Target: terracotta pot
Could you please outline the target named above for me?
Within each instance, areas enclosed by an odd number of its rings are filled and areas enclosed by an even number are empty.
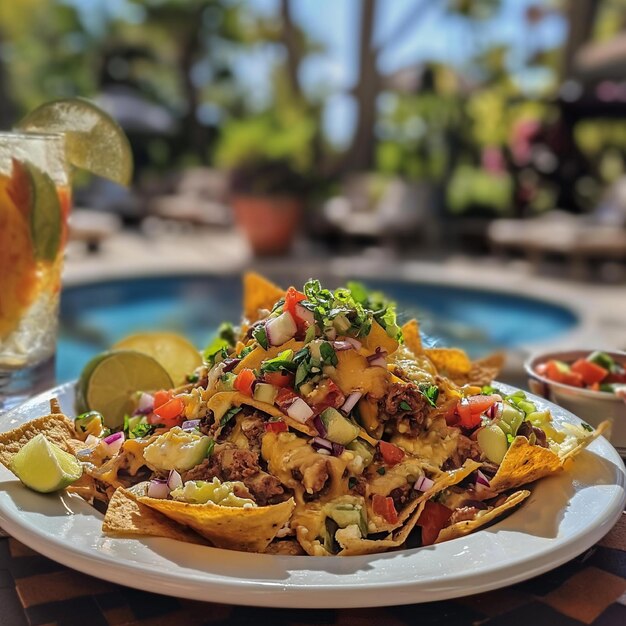
[[[291,247],[300,219],[303,202],[298,198],[286,196],[262,196],[234,195],[231,201],[238,227],[246,236],[254,253],[258,255],[279,255],[287,253]]]

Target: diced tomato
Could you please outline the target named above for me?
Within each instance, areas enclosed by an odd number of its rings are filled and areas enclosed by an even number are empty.
[[[331,379],[324,379],[311,394],[307,395],[307,403],[311,405],[317,415],[329,407],[339,409],[345,401],[345,396],[339,387]]]
[[[462,427],[470,429],[474,428],[480,425],[481,421],[481,415],[497,402],[501,401],[501,397],[495,393],[491,395],[480,395],[467,397],[460,400],[456,408],[456,411],[459,417],[459,423]]]
[[[163,390],[158,390],[154,395],[154,402],[153,406],[156,408],[168,402],[172,397],[171,391]]]
[[[274,386],[282,388],[292,388],[295,380],[295,376],[291,373],[286,373],[279,371],[275,372],[269,372],[265,373],[263,377],[264,381]]]
[[[153,412],[157,419],[157,423],[162,423],[169,427],[175,426],[185,407],[182,398],[175,397],[160,406],[154,408]]]
[[[285,302],[283,310],[291,313],[294,318],[297,318],[296,311],[296,304],[302,301],[307,299],[305,294],[298,291],[293,287],[289,287],[286,293],[285,298]]]
[[[288,427],[286,423],[281,420],[276,421],[270,421],[265,423],[265,430],[268,432],[278,433],[287,431]]]
[[[253,384],[256,379],[253,369],[243,368],[239,373],[235,379],[233,385],[236,390],[245,395],[252,397],[253,395]]]
[[[451,516],[453,511],[447,507],[439,503],[428,500],[417,522],[422,530],[422,545],[432,545],[436,540],[439,533]]]
[[[372,508],[374,513],[383,517],[388,523],[393,524],[397,523],[398,519],[398,515],[394,503],[393,498],[384,496],[378,494],[374,494],[372,502]]]
[[[590,385],[589,384],[589,389],[595,391],[599,391],[600,389],[600,384],[601,383],[597,382]]]
[[[593,362],[587,360],[583,358],[580,358],[571,365],[571,370],[581,376],[585,385],[590,385],[601,382],[608,375],[609,371]]]
[[[569,367],[564,368],[562,364],[554,360],[547,361],[546,377],[556,382],[572,386],[581,387],[583,386],[583,380],[580,374],[572,371]]]
[[[290,389],[286,388],[280,388],[275,400],[275,404],[283,411],[286,411],[296,398],[301,397]]]
[[[545,376],[547,372],[547,364],[548,363],[544,362],[535,366],[535,372],[541,376]]]
[[[403,450],[397,446],[387,442],[383,441],[379,441],[378,444],[379,449],[385,463],[389,465],[394,465],[400,462],[404,458],[405,454]]]

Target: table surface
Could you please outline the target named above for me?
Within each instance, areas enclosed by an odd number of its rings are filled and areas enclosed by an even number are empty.
[[[226,625],[245,624],[281,626],[331,625],[344,626],[460,625],[553,626],[572,626],[583,624],[598,626],[624,626],[626,622],[626,511],[616,525],[604,539],[576,559],[550,572],[520,584],[483,594],[448,601],[372,609],[324,610],[296,610],[241,607],[207,602],[183,600],[128,588],[96,579],[67,568],[38,554],[11,537],[0,536],[0,626],[200,626],[206,624]]]

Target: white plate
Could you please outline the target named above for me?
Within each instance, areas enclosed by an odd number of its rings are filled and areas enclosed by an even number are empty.
[[[0,524],[19,540],[48,557],[82,572],[130,587],[199,600],[246,605],[304,608],[344,608],[414,603],[458,597],[502,587],[536,576],[577,556],[604,536],[622,513],[625,501],[626,470],[615,449],[601,437],[577,458],[572,470],[539,482],[523,506],[501,522],[467,537],[430,547],[362,557],[296,557],[249,554],[197,546],[160,538],[114,539],[101,535],[101,516],[77,496],[37,494],[23,487],[7,470],[0,466]],[[56,394],[66,412],[72,414],[73,388],[67,384],[35,398],[0,418],[0,430],[7,430],[27,420],[47,413],[48,399]],[[538,405],[549,406],[557,421],[578,421],[572,414],[533,396]]]

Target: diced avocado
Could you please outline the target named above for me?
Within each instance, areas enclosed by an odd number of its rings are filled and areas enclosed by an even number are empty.
[[[560,373],[567,373],[571,372],[571,368],[568,364],[564,362],[559,360],[554,359],[550,362],[554,363]]]
[[[518,402],[517,406],[527,415],[532,413],[536,411],[537,409],[536,405],[533,403],[529,401],[525,400]]]
[[[485,455],[490,461],[497,464],[501,463],[507,451],[508,447],[507,437],[502,429],[497,424],[490,424],[478,430],[477,435],[478,444]]]
[[[228,372],[220,377],[216,387],[218,391],[230,391],[234,390],[234,383],[236,376],[233,372]]]
[[[509,428],[505,431],[515,436],[519,427],[523,421],[525,416],[524,413],[506,402],[504,402],[502,413],[498,420],[499,425],[506,424]]]
[[[334,520],[340,528],[345,528],[350,525],[355,525],[359,527],[362,536],[365,537],[368,531],[366,512],[364,507],[347,503],[331,504],[327,509],[327,516]]]
[[[534,426],[541,427],[545,424],[551,422],[551,416],[549,410],[544,410],[540,411],[535,411],[527,415],[527,420]]]
[[[370,444],[363,440],[358,438],[346,445],[347,449],[354,452],[358,455],[363,459],[363,467],[369,466],[372,462],[374,458],[374,448]]]
[[[183,431],[180,427],[175,427],[161,435],[153,442],[144,449],[144,458],[150,467],[164,471],[175,469],[180,472],[188,470],[202,462],[207,455],[212,439],[192,432]]]
[[[615,363],[612,357],[604,352],[600,351],[595,351],[588,356],[587,360],[594,363],[607,370],[611,372],[615,365]]]
[[[253,395],[255,400],[269,404],[273,404],[279,390],[274,386],[270,384],[266,383],[257,383],[254,389]]]
[[[175,500],[181,501],[193,504],[203,504],[210,502],[223,506],[234,507],[257,507],[256,503],[252,499],[238,497],[234,493],[234,487],[239,486],[243,487],[243,483],[238,481],[232,482],[222,482],[215,476],[212,481],[188,481],[182,486],[175,489],[171,492],[171,497]]]
[[[326,429],[326,438],[331,441],[342,445],[346,445],[354,440],[358,435],[360,431],[359,427],[344,417],[340,412],[330,406],[322,412],[320,416],[323,423]]]
[[[349,330],[351,326],[351,322],[349,321],[344,313],[340,313],[335,317],[333,321],[333,325],[336,330],[339,334],[344,334]]]

